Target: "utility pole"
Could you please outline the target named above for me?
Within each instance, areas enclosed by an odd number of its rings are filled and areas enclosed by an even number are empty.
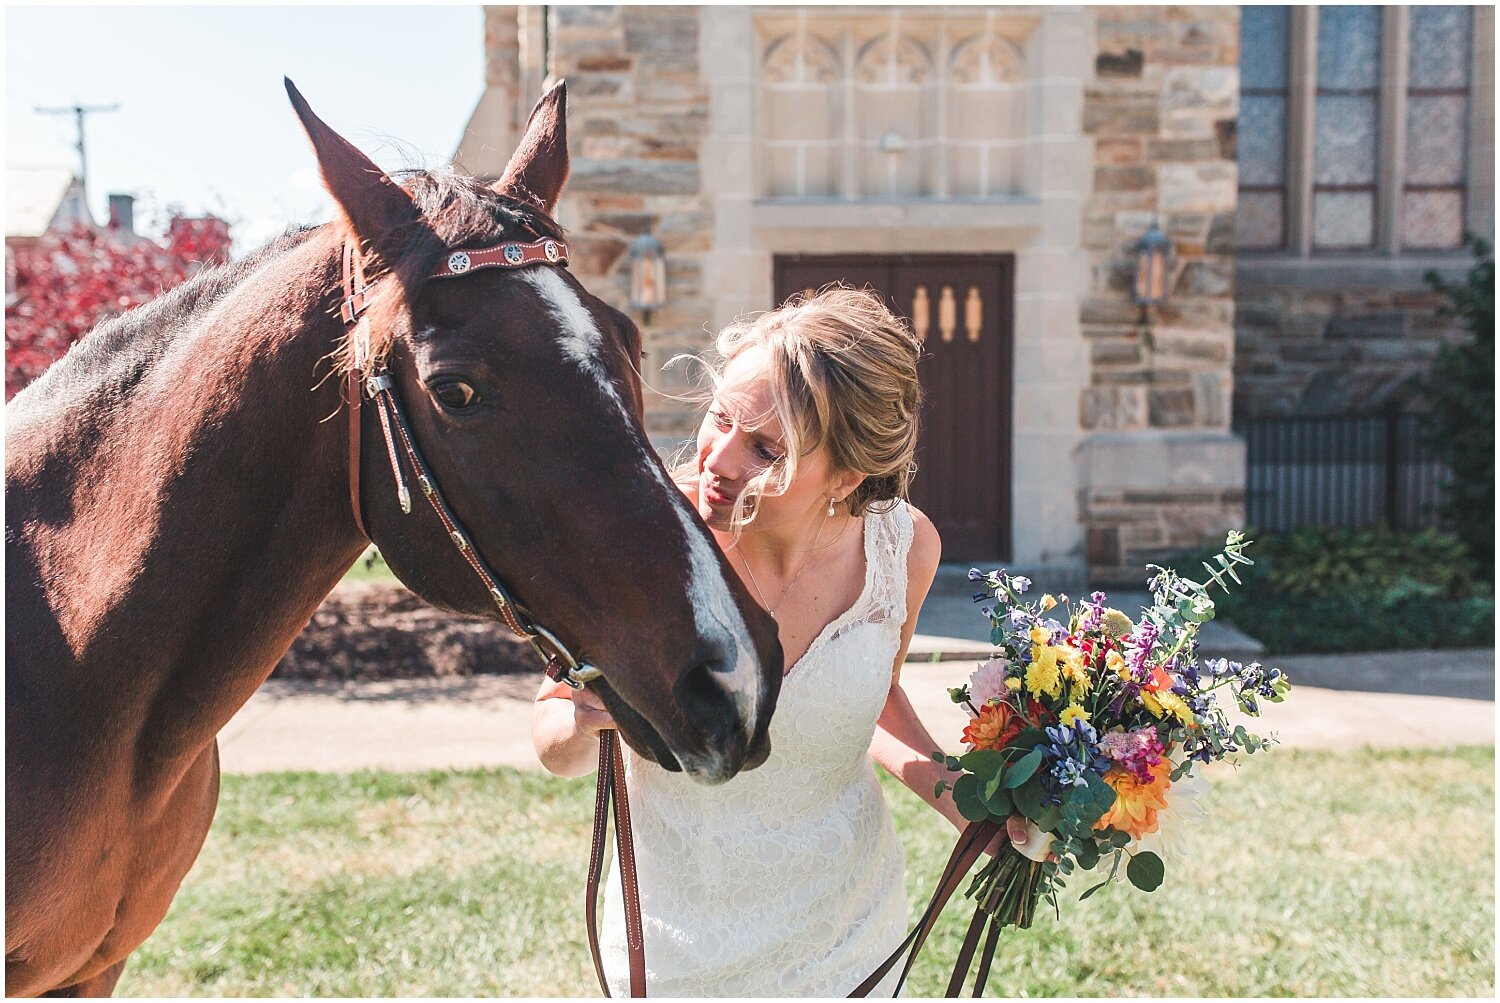
[[[35,113],[73,115],[75,119],[77,136],[76,148],[80,158],[80,181],[87,194],[87,166],[85,140],[84,118],[86,114],[118,111],[118,104],[107,106],[83,106],[76,104],[70,107],[34,108]]]

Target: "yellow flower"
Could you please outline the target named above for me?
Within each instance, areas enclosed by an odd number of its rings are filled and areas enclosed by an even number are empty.
[[[1014,676],[1010,676],[1005,679],[1005,685],[1012,691],[1019,691],[1023,685],[1021,678]]]
[[[1057,649],[1051,646],[1043,647],[1039,645],[1033,647],[1033,659],[1026,672],[1026,685],[1033,697],[1039,697],[1044,692],[1053,697],[1060,696],[1062,681],[1058,666]]]
[[[1069,680],[1087,686],[1089,682],[1089,675],[1083,651],[1064,644],[1061,648],[1063,656],[1063,665],[1064,673]]]
[[[1051,636],[1050,631],[1039,626],[1033,626],[1030,630],[1029,635],[1030,639],[1034,645],[1044,645],[1049,642]]]
[[[1078,703],[1073,703],[1063,710],[1059,717],[1059,723],[1065,727],[1071,725],[1074,720],[1082,720],[1086,722],[1090,720],[1090,715]]]
[[[1168,690],[1163,690],[1155,694],[1156,699],[1163,711],[1171,714],[1185,726],[1191,727],[1194,722],[1194,716],[1185,701],[1178,695]]]
[[[1040,608],[1042,612],[1048,611],[1056,606],[1057,602],[1053,595],[1049,594],[1044,595],[1041,600],[1041,604]]]
[[[1124,658],[1119,652],[1112,650],[1107,653],[1105,660],[1107,669],[1117,674],[1121,679],[1129,679],[1129,668]]]
[[[1161,695],[1150,691],[1142,690],[1139,695],[1140,699],[1143,704],[1152,714],[1158,718],[1163,716],[1164,710],[1162,705],[1157,698]]]

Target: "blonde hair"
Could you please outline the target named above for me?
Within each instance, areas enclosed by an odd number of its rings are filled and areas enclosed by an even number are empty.
[[[697,356],[711,375],[717,397],[725,391],[722,374],[730,361],[756,346],[765,350],[773,408],[785,438],[786,454],[748,482],[737,498],[730,520],[736,533],[753,520],[761,497],[784,493],[795,478],[799,459],[823,446],[835,471],[864,474],[865,480],[841,502],[854,517],[868,510],[885,511],[906,497],[915,465],[921,395],[916,366],[922,345],[874,292],[833,284],[813,294],[797,294],[778,309],[734,322],[717,336],[715,349],[722,362],[717,366]],[[743,416],[741,424],[752,428],[769,416]]]

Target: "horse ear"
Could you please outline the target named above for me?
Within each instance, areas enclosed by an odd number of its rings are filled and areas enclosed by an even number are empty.
[[[365,155],[316,116],[305,99],[288,77],[283,79],[292,104],[314,148],[326,189],[332,195],[355,235],[389,261],[394,259],[381,252],[397,250],[395,242],[400,231],[422,217],[409,195]]]
[[[550,216],[570,172],[566,128],[566,83],[560,80],[541,98],[531,113],[521,141],[494,189],[501,194],[530,203]]]

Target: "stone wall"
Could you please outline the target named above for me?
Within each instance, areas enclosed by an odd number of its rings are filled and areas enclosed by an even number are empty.
[[[648,318],[632,313],[645,338],[648,424],[655,441],[672,443],[691,433],[692,409],[677,406],[653,389],[676,394],[686,388],[688,368],[680,364],[663,374],[660,367],[677,352],[700,350],[707,341],[704,326],[713,311],[703,292],[701,259],[710,242],[713,221],[701,195],[699,159],[701,140],[708,127],[708,93],[699,71],[699,15],[696,7],[548,7],[549,76],[566,78],[569,91],[569,141],[573,169],[558,212],[574,251],[571,269],[590,291],[623,310],[629,301],[628,243],[636,236],[651,232],[665,248],[669,303]]]
[[[1236,299],[1235,415],[1244,418],[1283,416],[1335,416],[1378,413],[1387,407],[1418,408],[1413,382],[1424,374],[1444,341],[1462,340],[1467,334],[1458,323],[1437,313],[1445,298],[1425,287],[1413,284],[1394,288],[1242,288]]]
[[[1089,432],[1080,455],[1085,472],[1080,506],[1087,533],[1087,559],[1093,581],[1140,583],[1146,561],[1223,533],[1243,520],[1243,446],[1229,433],[1235,356],[1233,224],[1237,192],[1234,132],[1238,101],[1238,7],[1095,7],[1095,71],[1085,92],[1084,129],[1095,141],[1093,188],[1084,211],[1082,242],[1092,270],[1092,287],[1081,308],[1082,332],[1089,346],[1090,381],[1079,402],[1081,424]],[[1144,317],[1132,298],[1135,242],[1157,221],[1174,245],[1169,302]]]

